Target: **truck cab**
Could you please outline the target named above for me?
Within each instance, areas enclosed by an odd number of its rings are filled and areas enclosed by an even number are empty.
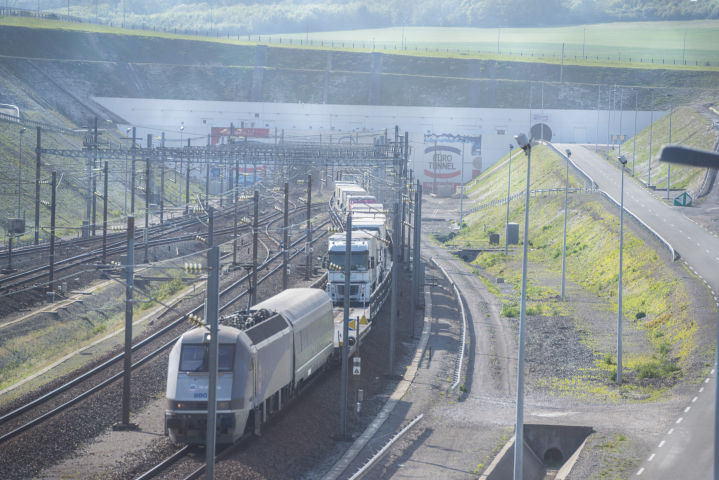
[[[378,236],[369,232],[353,231],[350,248],[351,261],[350,278],[350,302],[356,304],[369,303],[370,297],[379,282],[381,269],[379,263]],[[339,270],[328,269],[328,275],[327,292],[335,303],[344,303],[345,289],[345,264],[347,249],[345,233],[333,235],[329,237],[328,256],[329,263],[339,266]]]

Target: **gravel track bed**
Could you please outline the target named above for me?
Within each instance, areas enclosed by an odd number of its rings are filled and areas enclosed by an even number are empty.
[[[215,467],[218,478],[278,479],[318,479],[344,452],[351,444],[334,442],[329,436],[338,432],[341,368],[335,365],[301,395],[264,425],[262,436],[252,438]],[[397,382],[381,378],[388,368],[390,312],[389,301],[373,323],[373,328],[368,341],[359,351],[363,359],[361,377],[349,375],[347,423],[347,432],[359,434],[369,425],[396,387]],[[141,453],[126,456],[112,471],[102,473],[106,479],[133,479],[170,455],[178,449],[167,437],[159,439]],[[410,328],[408,312],[410,308],[410,277],[401,273],[398,282],[401,294],[398,298],[397,347],[396,365],[399,374],[413,357],[416,340],[409,338]],[[204,450],[200,449],[194,456],[185,457],[156,477],[160,479],[182,478],[198,468],[204,460]],[[281,291],[281,275],[275,275],[262,284],[259,301]],[[364,400],[358,420],[354,418],[354,400],[357,389],[364,389]],[[309,283],[302,281],[303,269],[293,267],[290,282],[293,287]],[[418,334],[421,330],[422,318],[420,315],[414,328]],[[321,255],[320,246],[326,242],[316,245],[315,253]],[[295,260],[305,261],[300,254]]]
[[[122,380],[117,380],[106,388],[42,423],[0,445],[0,466],[5,466],[6,478],[26,478],[70,455],[80,446],[98,435],[120,419]],[[133,372],[133,387],[131,403],[131,410],[135,412],[149,402],[163,395],[166,378],[168,350]],[[259,300],[277,294],[281,289],[281,275],[274,275],[261,285]],[[170,340],[189,328],[188,324],[183,323],[141,350],[149,352]],[[156,321],[152,328],[135,338],[135,342],[144,338],[176,319],[178,315],[172,315],[161,321]],[[242,269],[220,278],[222,289],[246,274]],[[44,412],[74,396],[70,392],[66,392],[42,406]],[[123,348],[119,346],[84,368],[85,371],[121,352]],[[183,311],[200,305],[205,298],[197,296],[183,305]],[[28,419],[25,415],[2,426],[8,430]],[[247,289],[244,282],[225,297],[225,301]],[[111,375],[106,371],[92,377],[95,385]],[[239,261],[251,262],[251,256],[238,248]],[[64,383],[58,379],[44,387],[42,391],[47,391]],[[88,389],[88,381],[72,390],[77,393]],[[289,280],[295,284],[300,272],[295,268]],[[17,406],[27,403],[27,397],[13,402]],[[30,452],[45,451],[43,457],[35,457]],[[133,353],[133,363],[140,358],[140,354]],[[108,370],[121,371],[121,362],[114,368]],[[261,245],[259,259],[264,258]],[[31,414],[33,418],[37,416],[37,409]],[[78,374],[74,372],[66,377],[74,377]],[[37,398],[41,394],[34,393],[33,397]],[[57,438],[66,439],[58,443]],[[8,410],[13,407],[3,406]]]
[[[93,315],[93,307],[88,308],[85,304],[73,304],[67,310],[44,314],[33,315],[12,328],[0,331],[0,347],[11,341],[16,337],[21,337],[28,331],[52,327],[60,322],[64,325],[71,325],[67,322],[82,322],[81,317],[87,318],[86,313]],[[204,247],[196,242],[190,241],[173,245],[165,250],[164,246],[150,248],[149,253],[150,260],[154,262],[172,259],[178,256],[188,255]],[[88,301],[103,304],[103,310],[107,310],[101,300],[95,300],[109,295],[108,303],[116,304],[112,312],[108,310],[100,315],[114,315],[125,309],[123,304],[117,304],[116,299],[109,292],[117,289],[120,285],[107,288],[100,292],[98,297],[92,297]],[[10,349],[9,354],[0,358],[0,369],[14,362],[25,362],[32,356],[32,352]],[[12,401],[10,407],[0,406],[0,415],[4,414],[20,405],[28,402],[30,398],[38,398],[52,389],[47,387],[42,387],[24,397],[19,404],[16,399]],[[93,270],[83,270],[84,267],[77,267],[80,281],[74,283],[89,285],[92,280],[105,281],[106,277],[102,276],[100,272]],[[74,329],[62,328],[56,330],[52,339],[48,338],[47,342],[56,342],[64,335],[74,335]],[[102,362],[96,361],[89,366],[76,370],[72,373],[61,377],[66,381],[87,371]],[[216,236],[216,244],[232,241],[231,233]],[[149,322],[150,328],[153,333],[169,322],[163,320],[157,325],[153,326],[157,321]],[[242,248],[237,248],[240,255],[237,260],[244,263],[252,262],[249,254],[243,261]],[[258,258],[264,261],[267,252],[261,243]],[[30,298],[23,294],[4,298],[14,300]],[[273,242],[265,241],[269,250],[277,248]],[[136,255],[143,255],[142,248],[136,251]],[[274,222],[281,221],[281,217],[270,221]],[[119,261],[119,255],[109,257],[114,258]],[[172,276],[174,271],[164,272]],[[103,360],[111,357],[103,356]],[[60,385],[53,382],[54,387]],[[40,294],[34,294],[38,299]]]
[[[7,312],[2,319],[2,323],[9,321],[26,313],[21,311],[40,306],[45,300],[45,295],[33,290],[27,290],[15,295],[0,297],[0,311]],[[75,277],[66,279],[70,291],[83,289],[94,282],[103,278],[99,271],[87,271],[86,267],[77,266],[60,272],[55,276],[60,277],[75,275],[80,279],[75,281]],[[101,230],[96,240],[75,248],[70,247],[69,254],[67,246],[61,243],[56,246],[56,253],[58,261],[73,257],[89,251],[101,248],[102,244]],[[23,270],[28,270],[49,264],[49,250],[47,254],[43,253],[22,257],[21,263],[14,262],[14,266]],[[169,239],[186,234],[191,231],[199,233],[206,228],[199,224],[182,227],[185,231],[176,231],[165,234],[159,239]],[[107,255],[109,260],[119,261],[121,253]],[[228,220],[232,212],[227,212],[218,223],[223,224]],[[261,201],[260,210],[267,210],[271,214],[267,203]],[[151,247],[150,252],[157,252],[165,247]],[[116,243],[119,239],[115,238],[111,240],[108,238],[108,244]],[[171,258],[170,254],[167,256],[158,256],[159,260]],[[58,301],[64,298],[57,292],[55,297]],[[142,247],[136,245],[136,252],[142,252]],[[90,258],[82,263],[91,263],[95,260]],[[144,223],[140,222],[139,228],[144,227]],[[188,250],[185,254],[192,252]],[[242,228],[238,224],[238,229]]]

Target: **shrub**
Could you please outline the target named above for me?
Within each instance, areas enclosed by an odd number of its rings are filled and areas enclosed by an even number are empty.
[[[670,352],[672,347],[669,341],[664,340],[659,344],[658,349],[659,353],[665,356]]]
[[[520,308],[516,302],[512,302],[508,303],[503,303],[502,308],[500,315],[504,317],[520,317]]]
[[[606,364],[607,365],[615,365],[615,362],[613,356],[610,354],[605,354],[603,358],[602,359],[602,363]]]
[[[642,311],[635,313],[635,318],[638,320],[642,318],[646,317],[646,313]]]
[[[100,324],[102,325],[99,325],[92,330],[92,334],[95,335],[102,333],[106,331],[107,327],[105,324]]]
[[[541,304],[538,304],[533,306],[529,306],[526,311],[527,315],[542,315],[543,311],[543,308]]]
[[[657,361],[649,361],[639,366],[638,371],[638,379],[642,379],[655,378],[661,376],[661,367]]]

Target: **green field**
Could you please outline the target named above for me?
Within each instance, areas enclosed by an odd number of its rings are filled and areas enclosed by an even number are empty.
[[[681,61],[684,37],[686,31],[686,60],[691,61],[709,61],[714,64],[719,58],[719,20],[701,21],[617,23],[545,28],[514,28],[492,29],[449,27],[407,27],[404,31],[408,49],[442,48],[475,52],[496,53],[499,33],[499,53],[518,55],[521,51],[524,55],[539,54],[561,56],[562,43],[565,43],[565,56],[581,58],[583,37],[586,29],[585,55],[596,60],[596,56],[618,60],[620,52],[623,60],[639,61],[639,57],[647,61],[652,58]],[[282,39],[304,40],[308,38],[315,44],[320,41],[360,45],[371,48],[373,39],[377,49],[391,49],[400,45],[403,31],[401,27],[380,29],[282,35]]]
[[[495,59],[509,61],[560,63],[561,43],[565,42],[565,65],[679,69],[686,68],[715,70],[719,63],[719,47],[714,39],[719,38],[719,21],[655,22],[603,24],[552,28],[502,29],[500,36],[500,54],[497,54],[497,29],[446,27],[414,27],[405,29],[408,49],[404,52],[400,51],[402,28],[280,35],[241,37],[211,37],[201,31],[196,35],[175,34],[173,29],[162,31],[127,29],[87,23],[73,23],[17,17],[0,17],[0,25],[107,33],[204,41],[235,45],[267,44],[292,48],[329,49],[363,52],[373,52],[373,37],[375,51],[416,56]],[[681,65],[684,30],[688,32],[686,53],[687,67]],[[583,28],[587,30],[585,50],[587,59],[581,60]],[[710,67],[703,66],[708,60]]]

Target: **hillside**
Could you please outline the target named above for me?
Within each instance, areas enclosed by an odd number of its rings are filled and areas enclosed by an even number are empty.
[[[545,379],[528,373],[530,381],[537,388],[548,388],[557,394],[610,401],[638,394],[654,397],[666,393],[665,388],[681,380],[680,370],[685,374],[693,375],[701,368],[706,347],[702,339],[707,334],[694,318],[692,296],[680,273],[683,269],[656,251],[662,247],[625,219],[624,242],[624,291],[623,308],[625,331],[625,386],[620,390],[613,384],[616,328],[619,228],[616,209],[600,196],[581,193],[570,194],[567,231],[567,276],[569,301],[558,301],[562,256],[562,239],[564,220],[564,195],[555,193],[530,197],[528,310],[530,327],[542,317],[570,316],[581,333],[581,343],[593,351],[594,362],[583,369],[583,375]],[[503,304],[502,316],[518,317],[519,307],[517,302],[520,286],[525,199],[520,198],[510,203],[509,221],[519,223],[520,245],[510,248],[510,254],[483,252],[472,262],[485,283]],[[503,244],[507,205],[499,205],[470,214],[465,221],[470,225],[447,242],[455,247],[486,246],[489,233],[499,232]],[[531,189],[554,187],[563,182],[566,163],[550,149],[540,146],[533,148]],[[506,197],[507,171],[506,164],[484,174],[479,180],[477,191],[482,192],[481,203]],[[513,193],[523,190],[526,174],[526,156],[521,152],[512,162]],[[490,282],[500,276],[513,287],[512,294]],[[570,176],[570,185],[577,181]]]
[[[719,131],[713,128],[712,123],[690,106],[681,106],[673,110],[671,120],[671,143],[701,149],[713,150],[719,138]],[[667,164],[657,161],[656,157],[662,145],[669,143],[669,129],[670,119],[668,115],[656,121],[652,124],[651,177],[651,184],[656,185],[658,189],[666,189],[667,173]],[[703,182],[706,170],[679,165],[673,165],[671,169],[671,188],[691,190],[698,192]],[[635,176],[647,183],[650,163],[649,143],[651,130],[647,128],[636,135],[635,170]],[[631,162],[634,146],[634,137],[623,144],[622,150]]]
[[[376,59],[380,76],[378,104],[409,106],[527,108],[532,94],[536,105],[540,102],[540,82],[544,82],[544,107],[551,109],[597,109],[597,82],[642,88],[663,87],[682,87],[674,93],[676,103],[711,102],[719,101],[719,69],[715,67],[692,67],[613,64],[586,66],[567,60],[562,68],[559,60],[507,61],[476,54],[469,55],[406,51],[375,53],[338,48],[293,46],[275,43],[268,45],[232,40],[116,29],[106,27],[29,19],[25,22],[33,28],[0,25],[0,71],[75,122],[82,123],[85,117],[53,81],[85,99],[95,96],[298,103],[318,103],[368,105],[372,59]],[[264,66],[264,75],[253,98],[254,66]],[[650,92],[646,89],[640,96],[639,109],[649,109]],[[0,89],[0,102],[13,103],[13,95]],[[656,95],[655,109],[666,108],[666,97]],[[476,103],[471,103],[471,90],[477,90]],[[98,110],[103,109],[88,99],[87,104]],[[600,107],[607,109],[606,98],[604,94]]]
[[[184,3],[177,0],[163,0],[155,2],[132,0],[128,2],[79,0],[70,5],[60,0],[45,0],[42,7],[44,11],[73,15],[116,25],[122,22],[153,27],[183,28],[207,30],[217,28],[223,32],[228,30],[244,34],[249,32],[264,34],[352,29],[394,26],[508,27],[517,26],[552,26],[619,21],[681,20],[719,18],[718,0],[679,3],[669,0],[648,0],[640,4],[627,0],[599,1],[542,0],[535,2],[526,2],[519,0],[450,0],[439,4],[430,0],[381,2],[376,0],[344,2],[337,0],[322,2],[306,0],[300,2],[284,3],[241,2],[228,0],[218,3]],[[9,2],[9,6],[34,10],[39,7],[34,0],[14,0]]]
[[[32,88],[12,75],[0,63],[0,102],[10,100],[21,108],[22,116],[27,119],[68,128],[88,124],[81,119],[89,117],[91,113],[62,93],[55,91],[52,95],[54,102],[49,104],[38,92],[37,84]],[[58,236],[75,236],[85,216],[87,185],[86,165],[84,161],[62,157],[44,156],[41,168],[41,180],[48,180],[53,170],[57,171],[59,186],[57,192],[58,205],[56,225]],[[0,162],[3,166],[0,175],[4,185],[0,197],[0,226],[5,227],[6,219],[17,216],[18,200],[17,186],[20,139],[20,127],[17,123],[0,120]],[[28,127],[23,135],[22,162],[22,186],[20,194],[20,215],[27,218],[27,234],[21,238],[22,243],[31,241],[35,207],[35,161],[36,129]],[[126,171],[125,163],[121,161],[111,161],[108,203],[108,223],[113,224],[124,223]],[[41,142],[45,148],[70,149],[81,149],[83,144],[83,136],[60,134],[44,129]],[[166,198],[171,202],[176,202],[179,185],[171,174],[166,176],[165,186]],[[49,239],[49,209],[43,205],[40,209],[40,226],[47,228],[39,233],[42,239]],[[50,188],[44,184],[41,188],[41,200],[50,201]],[[111,141],[116,146],[118,141],[109,130],[103,133],[102,139]],[[102,222],[102,201],[97,199],[97,221]],[[136,201],[137,212],[144,208],[144,200],[139,194]],[[190,191],[204,191],[204,186],[197,186],[193,180]],[[153,179],[156,185],[160,184],[160,172],[153,172]],[[102,183],[98,182],[97,190],[102,192]],[[98,161],[98,168],[102,168],[102,162]],[[75,122],[69,119],[75,117]]]

